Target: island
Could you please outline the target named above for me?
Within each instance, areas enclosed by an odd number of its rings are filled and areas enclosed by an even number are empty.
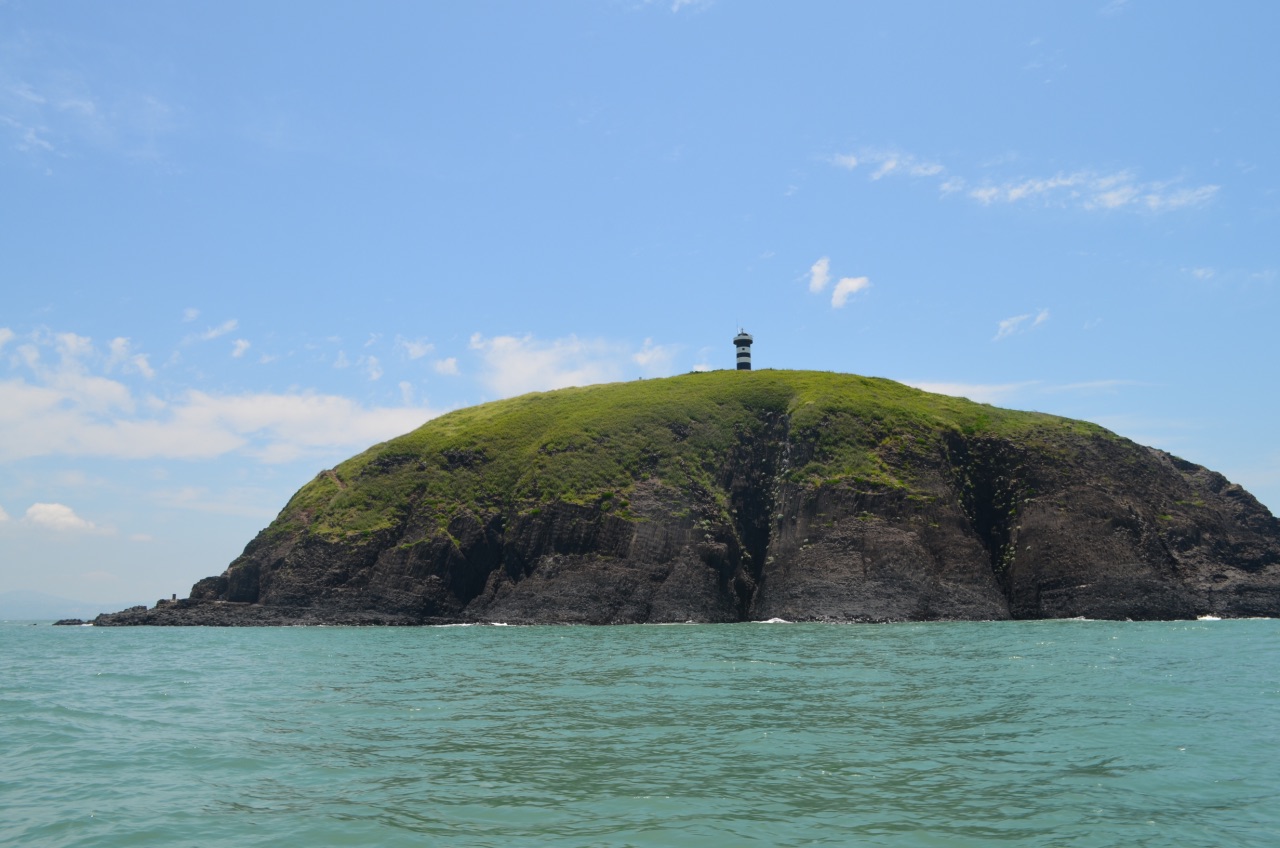
[[[1139,620],[1280,615],[1280,522],[1247,491],[1213,471],[1080,420],[1001,408],[917,390],[891,380],[817,371],[733,370],[534,393],[451,412],[316,475],[221,574],[197,581],[188,596],[97,617],[97,626],[132,625],[428,624],[603,624],[769,620],[851,622],[1086,618]]]

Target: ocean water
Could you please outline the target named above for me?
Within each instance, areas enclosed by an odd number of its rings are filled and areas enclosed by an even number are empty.
[[[1269,846],[1280,844],[1280,621],[1254,620],[1154,623],[1076,621],[870,625],[739,624],[710,626],[182,629],[0,626],[0,844],[20,846],[801,846]]]

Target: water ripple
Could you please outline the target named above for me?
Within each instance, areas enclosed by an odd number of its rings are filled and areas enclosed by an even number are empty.
[[[42,846],[523,844],[616,846],[793,845],[1243,846],[1268,844],[1279,828],[1280,769],[1272,756],[1280,737],[1280,627],[1271,621],[1184,623],[1041,622],[957,624],[537,628],[121,630],[0,626],[0,732],[7,766],[0,775],[0,843]]]

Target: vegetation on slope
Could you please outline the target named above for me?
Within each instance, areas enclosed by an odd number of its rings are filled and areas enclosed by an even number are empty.
[[[1111,435],[1095,425],[1037,413],[1012,411],[920,391],[889,380],[826,372],[765,370],[694,373],[677,377],[535,393],[448,413],[403,436],[378,445],[321,474],[292,497],[268,535],[304,530],[331,538],[374,533],[395,525],[412,505],[445,518],[459,507],[531,510],[554,500],[599,504],[627,516],[628,496],[637,482],[655,479],[678,489],[698,488],[715,494],[723,459],[748,433],[781,426],[789,430],[791,443],[806,445],[805,454],[784,459],[783,472],[791,482],[809,485],[852,485],[911,489],[910,464],[903,457],[936,451],[946,433],[1006,437],[1050,447],[1066,435]]]

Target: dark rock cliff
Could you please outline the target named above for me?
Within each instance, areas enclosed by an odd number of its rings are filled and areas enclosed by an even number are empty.
[[[507,430],[481,437],[458,425],[437,440],[377,447],[355,465],[324,473],[221,575],[199,581],[187,599],[101,616],[98,625],[341,623],[345,624],[726,622],[755,619],[862,621],[1076,617],[1149,619],[1280,615],[1280,522],[1244,490],[1214,472],[1078,422],[1013,412],[997,426],[984,424],[1000,410],[948,399],[943,416],[892,419],[883,411],[816,405],[797,389],[792,394],[734,400],[732,420],[713,432],[677,404],[645,412],[661,426],[661,439],[642,427],[625,443],[590,419],[576,426],[593,437],[581,444],[531,429],[530,449],[506,472],[496,463]],[[619,479],[586,465],[594,483],[545,492],[567,454],[617,459]],[[362,487],[396,494],[366,497],[358,513],[350,505]],[[901,402],[922,404],[935,397],[913,392]],[[851,438],[861,439],[866,450],[847,451]],[[709,392],[722,415],[732,407]]]

